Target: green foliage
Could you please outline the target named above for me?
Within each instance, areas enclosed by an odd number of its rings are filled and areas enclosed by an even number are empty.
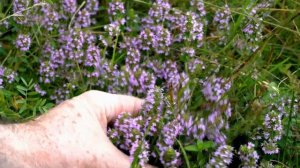
[[[195,58],[200,58],[206,68],[204,69],[198,68],[194,74],[188,74],[197,79],[202,79],[211,75],[213,70],[218,70],[218,75],[228,77],[232,84],[232,88],[226,96],[233,105],[233,114],[229,121],[230,127],[226,132],[228,144],[234,146],[233,142],[244,135],[249,142],[257,134],[256,128],[263,125],[265,114],[270,111],[268,107],[279,102],[280,98],[292,98],[291,104],[283,107],[289,112],[282,122],[284,132],[281,139],[278,143],[280,154],[269,156],[260,151],[261,159],[261,167],[271,167],[271,163],[280,167],[300,167],[300,111],[294,111],[293,105],[300,106],[294,100],[299,99],[300,91],[300,13],[300,3],[296,0],[274,1],[274,7],[264,8],[259,11],[267,15],[262,22],[265,26],[263,30],[264,39],[258,43],[259,47],[257,51],[251,52],[236,47],[235,43],[244,38],[243,29],[245,25],[245,21],[249,16],[250,6],[255,6],[260,0],[230,1],[204,0],[209,20],[213,19],[215,12],[223,8],[224,4],[228,3],[233,14],[228,32],[228,43],[224,45],[218,45],[219,36],[205,37],[203,46],[196,48],[193,43],[175,44],[169,54],[177,56],[181,48],[191,46],[195,47],[196,52]],[[0,89],[0,118],[4,120],[20,122],[31,120],[37,116],[46,112],[55,105],[55,99],[49,99],[55,92],[55,88],[61,88],[65,83],[64,79],[54,84],[43,84],[42,87],[47,89],[47,96],[42,96],[35,89],[35,84],[39,84],[38,69],[39,61],[43,54],[42,48],[45,41],[49,41],[53,48],[58,48],[57,37],[61,35],[57,29],[47,33],[39,23],[29,27],[19,25],[12,20],[12,0],[2,0],[0,4],[0,23],[5,20],[10,23],[9,30],[0,25],[0,64],[18,73],[16,81]],[[133,20],[146,15],[153,1],[148,0],[127,0],[126,9],[129,20],[127,24],[132,29],[132,33],[127,32],[114,38],[107,36],[109,45],[114,47],[106,47],[100,52],[103,56],[110,59],[109,67],[125,62],[126,55],[119,47],[119,42],[123,40],[125,36],[136,36],[135,32],[141,29]],[[178,139],[177,144],[180,148],[185,167],[204,167],[216,147],[215,143],[207,140],[192,142],[187,144],[183,143],[182,139]],[[91,84],[92,82],[83,77],[80,65],[74,69],[74,81],[68,82],[65,89],[71,92],[64,98],[69,98],[90,89],[100,89]],[[204,113],[205,103],[198,80],[190,82],[179,91],[179,97],[183,96],[185,87],[190,87],[193,97],[188,101],[190,111],[195,114]],[[105,34],[103,27],[109,23],[109,17],[105,10],[109,1],[101,1],[100,12],[95,16],[96,24],[90,27],[82,28],[83,32],[90,32],[96,36]],[[28,33],[33,40],[31,49],[27,52],[22,52],[16,49],[14,42],[19,31]],[[175,9],[189,10],[189,0],[169,0]],[[178,59],[172,57],[183,69],[187,69],[188,63],[191,59],[186,55],[180,55]],[[147,52],[143,53],[143,57],[153,57],[161,62],[165,61],[165,57]],[[208,36],[215,30],[211,27],[204,27],[204,33]],[[44,0],[50,4],[57,4],[60,0]],[[104,82],[105,87],[110,86],[110,77]],[[133,167],[138,167],[138,162],[136,158],[133,162]],[[167,96],[172,100],[172,90]],[[91,66],[87,71],[91,72],[94,70]],[[61,21],[70,23],[70,19]],[[277,94],[277,97],[271,97],[272,94]],[[79,5],[87,1],[79,1]],[[262,142],[258,140],[256,146]],[[75,90],[71,85],[76,85]],[[156,81],[161,84],[164,81]],[[119,68],[125,69],[125,66]]]
[[[18,121],[18,122],[31,120],[39,114],[45,113],[46,112],[51,108],[55,105],[54,104],[49,102],[45,99],[40,97],[39,93],[37,93],[34,89],[34,84],[32,79],[28,82],[23,78],[21,77],[19,81],[20,84],[16,85],[15,88],[18,92],[12,92],[1,89],[0,90],[0,115],[2,119],[10,121]]]

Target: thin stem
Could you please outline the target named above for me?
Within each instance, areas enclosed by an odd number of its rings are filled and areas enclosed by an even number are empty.
[[[11,54],[12,52],[12,50],[9,51],[9,52],[3,61],[2,60],[1,66],[3,66],[6,61]]]
[[[295,95],[293,91],[292,96],[292,102],[291,102],[289,115],[287,129],[286,127],[285,136],[286,134],[284,141],[284,146],[283,150],[284,149],[286,149],[287,145],[287,140],[289,133],[291,123],[292,117],[293,108],[295,99]],[[286,151],[284,150],[283,155],[283,162],[285,161],[285,157]]]
[[[177,143],[178,143],[184,157],[187,168],[191,168],[190,165],[189,160],[183,146],[179,140],[177,139],[176,138]]]
[[[113,51],[112,59],[111,62],[111,66],[115,65],[114,64],[116,53],[117,46],[118,40],[119,35],[118,35],[115,40]]]
[[[87,2],[83,1],[81,4],[72,16],[71,20],[68,26],[69,31],[71,28],[71,26],[75,18],[75,16],[79,11],[85,4]]]
[[[47,5],[47,3],[36,3],[38,4],[34,4],[34,5],[23,10],[19,11],[18,12],[18,13],[17,13],[13,13],[13,14],[3,18],[3,19],[0,20],[0,22],[4,21],[5,20],[11,18],[9,17],[20,16],[24,16],[20,14],[17,14],[20,13],[21,13],[25,11],[29,10],[37,6],[40,6]]]

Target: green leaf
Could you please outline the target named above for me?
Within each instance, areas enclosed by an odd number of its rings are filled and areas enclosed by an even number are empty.
[[[27,108],[27,104],[23,104],[20,109],[19,112],[19,114],[23,113]]]
[[[29,98],[26,100],[33,102],[37,101],[38,100],[40,99],[38,98]]]
[[[27,93],[27,95],[32,96],[34,96],[40,94],[34,91],[30,91],[32,92]]]
[[[47,2],[52,5],[53,5],[53,4],[52,0],[44,0]]]
[[[16,89],[24,96],[26,96],[26,93],[22,90]]]
[[[21,77],[21,79],[24,85],[27,86],[28,86],[28,85],[25,79]]]
[[[187,145],[189,146],[185,146],[184,149],[187,151],[194,152],[198,152],[198,148],[197,145]]]
[[[24,87],[20,85],[17,85],[16,87],[18,90],[27,91],[27,88]]]
[[[24,99],[18,99],[20,100],[16,100],[17,105],[18,104],[21,104],[26,103],[26,100]]]
[[[19,120],[21,117],[19,114],[13,111],[9,110],[5,111],[0,111],[0,116],[5,119],[12,120]]]
[[[206,150],[210,148],[213,148],[215,145],[213,141],[203,141],[205,142],[201,141],[198,140],[197,143],[197,147],[199,151]]]

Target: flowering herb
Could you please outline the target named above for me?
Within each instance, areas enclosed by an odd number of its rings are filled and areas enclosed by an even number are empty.
[[[142,98],[146,101],[138,116],[129,115],[125,110],[108,129],[107,134],[115,145],[130,156],[132,167],[144,167],[147,163],[160,167],[233,167],[241,161],[240,167],[255,167],[276,164],[272,159],[296,168],[300,163],[286,163],[287,158],[294,161],[299,155],[298,149],[299,143],[299,98],[293,95],[299,94],[298,63],[298,47],[297,17],[289,14],[297,10],[297,4],[272,0],[211,2],[206,0],[177,1],[173,0],[136,0],[132,1],[118,0],[101,1],[97,0],[13,0],[10,5],[8,1],[0,4],[0,117],[7,119],[18,119],[32,117],[50,107],[46,102],[59,103],[92,88],[112,93],[127,94]],[[41,111],[23,104],[28,97],[35,104],[41,105]]]

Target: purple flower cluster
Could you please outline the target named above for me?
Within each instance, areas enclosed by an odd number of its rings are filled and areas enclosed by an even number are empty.
[[[294,99],[294,103],[293,100],[289,97],[283,96],[279,94],[275,93],[269,95],[271,100],[273,100],[270,104],[268,108],[270,111],[274,109],[279,112],[279,116],[280,115],[283,117],[287,117],[289,116],[291,111],[292,111],[291,115],[294,116],[296,116],[296,114],[299,108],[298,102],[299,102],[297,98]]]
[[[213,78],[208,78],[208,79],[202,82],[203,87],[202,92],[206,100],[213,102],[217,102],[221,99],[224,94],[225,93],[230,89],[231,85],[231,83],[230,82],[226,82],[226,79],[221,78],[217,77],[211,77]]]
[[[4,70],[6,70],[2,67],[0,67],[0,88],[3,88],[3,86],[4,80],[3,82]]]
[[[197,43],[197,45],[199,48],[202,44],[202,42],[204,34],[203,28],[204,30],[204,24],[202,21],[201,17],[199,17],[196,13],[190,12],[186,12],[187,20],[185,24],[186,30],[187,31],[183,32],[183,39],[189,41],[189,42],[194,41],[198,42]]]
[[[195,52],[194,48],[190,47],[185,47],[181,49],[182,55],[186,55],[190,57],[191,57],[195,56]]]
[[[28,8],[30,4],[30,0],[14,0],[13,3],[13,11],[16,16],[14,18],[15,20],[18,24],[27,25],[29,21],[29,10],[26,9]]]
[[[76,28],[80,28],[89,27],[91,24],[91,19],[90,15],[91,15],[88,10],[84,9],[78,12],[78,16],[76,20],[75,25]]]
[[[204,17],[206,14],[206,12],[203,0],[191,0],[190,3],[190,4],[192,7],[196,7],[196,9],[199,14],[197,14],[201,17]]]
[[[42,96],[46,95],[46,91],[42,90],[38,84],[35,84],[34,87],[35,91],[41,95]]]
[[[191,59],[188,63],[188,69],[191,74],[193,74],[200,71],[200,72],[206,68],[206,67],[203,61],[202,61],[197,58],[193,59]]]
[[[129,151],[131,161],[133,161],[136,155],[139,160],[139,164],[144,167],[145,163],[147,163],[149,155],[149,143],[144,139],[145,129],[143,124],[143,120],[142,116],[136,117],[135,118],[126,113],[121,113],[118,117],[115,123],[114,124],[114,129],[110,129],[108,130],[108,134],[113,141],[121,148],[125,150]]]
[[[152,21],[153,22],[160,23],[164,21],[168,15],[171,8],[171,6],[169,2],[167,1],[169,0],[156,0],[153,4],[148,13],[148,15]]]
[[[147,51],[151,49],[156,50],[154,51],[158,54],[165,54],[167,55],[170,49],[171,48],[169,48],[172,43],[172,38],[171,34],[167,28],[166,30],[163,26],[159,25],[156,25],[158,26],[152,26],[151,29],[147,28],[146,28],[140,32],[139,38],[140,38],[142,42],[141,46],[142,45],[141,49]]]
[[[223,10],[218,10],[215,15],[213,20],[213,24],[216,28],[216,35],[220,37],[219,40],[219,44],[226,44],[227,40],[226,38],[229,32],[230,28],[229,21],[230,23],[231,14],[229,6],[226,4]]]
[[[54,94],[50,96],[50,99],[55,100],[56,103],[58,104],[64,101],[65,100],[70,98],[70,94],[74,89],[75,91],[76,86],[74,84],[66,83],[61,86],[63,87],[57,88],[54,92]],[[43,93],[42,90],[36,90],[38,91],[42,93]]]
[[[15,81],[16,75],[17,75],[16,72],[13,71],[7,68],[0,65],[0,89],[3,88],[4,88],[5,84],[10,84]]]
[[[208,102],[213,104],[212,107],[208,107],[207,109],[203,109],[208,111],[210,111],[209,112],[206,123],[206,132],[208,139],[214,140],[216,143],[220,144],[224,144],[226,139],[226,136],[221,131],[223,128],[228,129],[229,127],[227,120],[231,117],[231,104],[228,99],[222,97],[230,88],[231,87],[231,83],[226,82],[226,80],[222,78],[216,77],[211,77],[202,82],[203,87],[202,92],[205,98]]]
[[[224,31],[222,30],[227,31],[230,29],[229,23],[231,15],[230,9],[229,8],[227,4],[226,4],[223,10],[221,10],[217,11],[214,17],[213,21],[214,25],[218,28],[216,29],[220,31]]]
[[[153,157],[158,157],[163,165],[167,167],[178,167],[181,163],[179,156],[180,156],[179,152],[174,147],[176,142],[176,138],[184,133],[184,128],[180,117],[175,115],[171,116],[167,113],[171,111],[170,104],[166,102],[167,100],[165,99],[161,89],[156,88],[149,91],[144,104],[143,112],[141,116],[133,118],[128,114],[124,113],[118,116],[113,128],[109,129],[108,133],[114,143],[118,145],[119,147],[128,151],[129,151],[132,161],[136,155],[139,160],[140,165],[144,165],[148,160],[149,154],[151,153]],[[152,136],[158,137],[155,143],[158,149],[159,150],[150,149],[148,142],[144,139],[148,136],[154,137]],[[162,120],[163,115],[166,121]],[[167,115],[168,117],[164,116]]]
[[[174,149],[173,146],[175,143],[176,137],[177,137],[183,133],[183,128],[179,121],[178,120],[174,120],[171,122],[166,124],[162,129],[162,133],[158,141],[157,146],[160,152],[160,153],[159,157],[162,164],[166,167],[171,167],[171,168],[179,166],[181,161],[180,160],[179,156],[180,156],[179,152]]]
[[[262,14],[261,14],[257,11],[262,8],[266,8],[271,6],[274,2],[270,1],[265,1],[261,3],[259,3],[255,6],[248,6],[247,9],[249,11],[247,15],[249,15],[248,16],[245,22],[245,26],[243,29],[243,34],[244,32],[246,42],[242,45],[243,46],[238,45],[239,48],[245,48],[249,51],[254,52],[259,48],[259,43],[263,38],[263,33],[262,35],[263,28],[263,24],[262,22],[264,17],[266,17],[268,13],[266,12],[265,12]]]
[[[64,12],[70,15],[74,14],[77,8],[77,4],[76,0],[62,0],[62,4],[63,10]]]
[[[130,161],[133,162],[134,158],[137,157],[139,161],[139,165],[142,167],[144,167],[147,162],[148,162],[149,158],[149,147],[150,149],[149,143],[145,140],[143,141],[136,141],[133,143],[131,148],[129,152],[130,154]]]
[[[205,137],[206,133],[206,124],[203,118],[198,119],[198,120],[191,116],[186,117],[186,119],[184,119],[184,117],[179,116],[182,118],[179,121],[181,122],[181,126],[182,124],[184,131],[183,129],[184,134],[195,139],[201,140]]]
[[[272,112],[267,113],[263,124],[264,125],[263,129],[263,133],[265,141],[263,142],[262,146],[262,150],[267,154],[275,154],[279,152],[279,150],[276,143],[281,139],[283,128],[282,129],[281,118],[282,116],[276,112],[274,111],[270,111]]]
[[[242,163],[242,168],[256,168],[259,157],[257,153],[254,148],[255,147],[253,143],[250,142],[246,145],[241,145],[238,153]]]
[[[99,1],[97,0],[87,0],[86,3],[86,7],[85,7],[88,12],[92,15],[95,15],[99,10]]]
[[[221,168],[226,167],[231,163],[233,155],[233,147],[226,145],[221,145],[223,146],[219,146],[217,150],[214,152],[212,157],[209,161],[209,163],[205,166],[208,168]]]
[[[113,17],[114,17],[121,14],[125,14],[125,12],[124,3],[120,0],[113,0],[113,1],[109,3],[108,12],[109,15]]]
[[[42,20],[41,18],[42,26],[49,31],[51,31],[58,27],[58,24],[60,16],[58,12],[55,11],[51,5],[47,5],[42,8],[43,16]]]
[[[30,47],[32,41],[29,35],[23,34],[19,34],[15,42],[16,48],[20,49],[22,51],[28,51]]]

